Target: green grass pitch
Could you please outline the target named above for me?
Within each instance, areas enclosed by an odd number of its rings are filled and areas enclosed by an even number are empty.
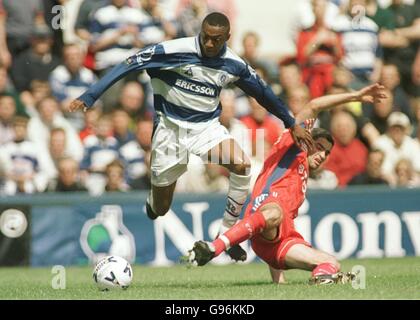
[[[342,285],[312,286],[307,283],[310,272],[291,270],[286,272],[287,284],[277,285],[271,283],[268,270],[264,263],[255,263],[247,265],[208,266],[197,268],[188,268],[181,266],[155,268],[143,266],[134,266],[134,279],[132,285],[126,291],[118,291],[100,292],[92,281],[92,267],[66,267],[66,290],[53,290],[51,284],[53,276],[50,268],[0,268],[0,299],[168,299],[172,300],[195,299],[209,300],[214,299],[363,299],[420,299],[420,257],[405,258],[372,259],[348,260],[342,261],[343,271],[349,271],[354,265],[361,265],[365,267],[366,273],[366,288],[355,290],[350,284]]]

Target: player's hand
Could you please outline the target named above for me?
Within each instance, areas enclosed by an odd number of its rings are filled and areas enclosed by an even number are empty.
[[[83,101],[76,99],[77,100],[73,100],[68,107],[68,111],[71,112],[73,112],[79,110],[83,110],[84,112],[86,111],[88,107],[87,106]]]
[[[291,129],[292,136],[295,142],[299,147],[303,145],[304,143],[307,147],[309,149],[305,151],[314,150],[315,146],[315,144],[311,135],[310,131],[304,128],[297,124],[295,124]]]
[[[387,96],[385,93],[385,88],[384,86],[377,83],[374,84],[363,88],[357,92],[357,100],[366,103],[370,103],[379,102],[383,99],[387,98]]]

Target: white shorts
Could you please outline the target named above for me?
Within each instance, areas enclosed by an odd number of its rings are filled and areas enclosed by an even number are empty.
[[[208,151],[221,142],[232,137],[227,129],[218,121],[212,121],[206,128],[199,130],[182,128],[170,121],[165,116],[161,116],[152,138],[151,171],[151,184],[158,187],[164,187],[170,185],[176,181],[187,169],[189,154],[197,155],[206,161]]]

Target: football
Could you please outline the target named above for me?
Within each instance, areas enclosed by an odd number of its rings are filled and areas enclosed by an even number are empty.
[[[112,289],[127,289],[131,283],[133,278],[133,273],[132,268],[128,261],[118,256],[113,255],[102,258],[98,261],[95,266],[93,272],[93,278],[95,282],[100,290],[105,291]]]

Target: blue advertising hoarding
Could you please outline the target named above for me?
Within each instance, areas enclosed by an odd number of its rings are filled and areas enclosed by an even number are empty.
[[[147,218],[144,208],[147,193],[129,193],[125,194],[110,194],[95,198],[79,194],[56,194],[17,198],[0,198],[0,204],[15,203],[31,206],[30,239],[30,262],[31,266],[62,265],[78,265],[85,264],[107,254],[114,254],[122,256],[132,262],[159,266],[176,264],[180,256],[186,253],[197,239],[211,240],[216,234],[224,209],[225,199],[224,195],[190,195],[176,194],[171,210],[165,217],[152,221]],[[298,217],[295,221],[296,227],[313,246],[331,253],[342,259],[350,257],[395,257],[416,255],[420,257],[420,189],[393,190],[385,188],[358,188],[339,191],[317,191],[308,192],[307,200],[302,206]],[[218,264],[230,263],[230,259],[223,254],[212,262]],[[250,248],[246,245],[249,255],[248,263],[257,259]]]

